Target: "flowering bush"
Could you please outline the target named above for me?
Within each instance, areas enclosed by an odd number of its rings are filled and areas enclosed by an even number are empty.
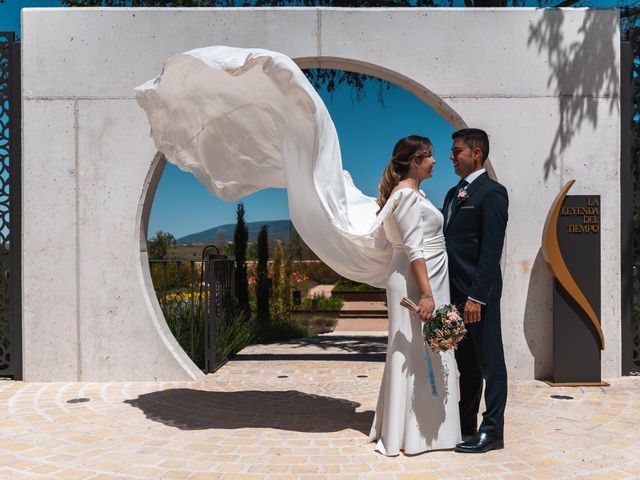
[[[189,301],[193,300],[196,302],[204,301],[206,296],[204,291],[194,291],[192,292],[178,291],[169,293],[159,298],[159,302],[162,303],[172,301]]]

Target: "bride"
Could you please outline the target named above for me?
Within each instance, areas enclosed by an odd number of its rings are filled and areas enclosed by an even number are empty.
[[[461,439],[453,354],[433,354],[426,350],[421,339],[420,321],[398,304],[403,296],[419,299],[421,315],[425,320],[434,306],[450,302],[441,214],[418,190],[419,181],[430,176],[433,163],[430,141],[418,136],[400,140],[385,174],[382,196],[377,201],[357,189],[348,172],[343,170],[337,133],[324,103],[297,65],[287,55],[265,50],[215,46],[193,50],[167,59],[160,75],[137,88],[137,101],[146,113],[157,150],[178,167],[193,174],[216,196],[229,202],[270,186],[287,189],[290,217],[301,237],[320,259],[342,276],[388,289],[389,311],[389,341],[387,359],[371,439],[377,441],[377,450],[386,455],[413,454],[432,449],[451,448]]]
[[[423,136],[411,135],[398,141],[382,178],[378,203],[386,214],[383,225],[388,239],[393,245],[393,253],[388,272],[387,289],[387,301],[389,312],[389,332],[386,362],[373,425],[369,436],[371,441],[377,441],[376,450],[385,455],[415,454],[430,450],[454,448],[461,440],[457,395],[455,358],[452,350],[435,354],[424,346],[420,319],[428,322],[435,307],[449,303],[449,284],[442,215],[419,189],[420,181],[431,177],[434,163],[431,141]],[[403,297],[419,299],[417,316],[399,305]]]

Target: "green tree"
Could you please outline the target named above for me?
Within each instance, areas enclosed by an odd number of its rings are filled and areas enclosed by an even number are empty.
[[[299,234],[296,229],[292,227],[290,238],[287,247],[288,253],[288,257],[292,257],[293,260],[298,261],[303,260],[303,242]]]
[[[282,274],[283,258],[284,257],[282,243],[280,240],[276,240],[273,259],[272,270],[271,293],[270,305],[271,307],[271,317],[274,321],[279,322],[286,320],[286,313],[284,308],[284,304],[282,300],[283,276]]]
[[[258,250],[256,285],[256,310],[257,318],[264,330],[268,329],[270,322],[270,310],[269,306],[270,288],[270,282],[268,274],[268,260],[269,256],[268,245],[268,229],[267,225],[263,225],[260,230],[257,238]]]
[[[235,278],[235,294],[240,311],[249,311],[249,292],[248,288],[247,265],[246,266],[247,255],[248,229],[244,220],[245,214],[244,204],[241,201],[237,206],[237,221],[234,233]]]
[[[291,299],[293,267],[293,257],[292,253],[290,249],[288,249],[284,269],[284,276],[282,284],[281,293],[281,301],[285,310],[287,319],[290,317]]]
[[[160,230],[156,232],[153,238],[149,239],[147,242],[148,260],[167,260],[168,252],[170,246],[175,244],[175,238],[171,233]]]
[[[248,261],[257,261],[258,256],[257,253],[257,242],[249,242],[247,248],[247,257],[246,257]]]

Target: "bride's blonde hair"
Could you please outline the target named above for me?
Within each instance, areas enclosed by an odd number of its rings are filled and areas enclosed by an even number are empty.
[[[431,155],[432,147],[431,141],[426,137],[415,135],[411,135],[402,138],[397,142],[393,150],[391,158],[384,171],[379,187],[380,195],[377,200],[380,210],[384,207],[391,193],[401,180],[405,178],[409,170],[411,160],[418,154],[426,151],[426,154]]]

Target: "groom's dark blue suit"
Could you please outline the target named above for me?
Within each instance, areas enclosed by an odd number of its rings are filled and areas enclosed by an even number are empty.
[[[444,206],[446,246],[447,250],[452,302],[460,307],[462,312],[468,297],[483,304],[480,322],[467,325],[468,334],[456,351],[456,358],[460,372],[460,404],[461,424],[463,432],[470,433],[476,429],[483,379],[486,383],[485,400],[487,410],[483,414],[483,422],[477,431],[497,437],[503,437],[504,413],[507,397],[507,377],[502,342],[500,318],[500,300],[502,289],[502,278],[500,264],[508,215],[508,195],[506,189],[483,173],[466,188],[467,198],[461,201],[458,197],[459,187],[454,187],[446,194]]]

